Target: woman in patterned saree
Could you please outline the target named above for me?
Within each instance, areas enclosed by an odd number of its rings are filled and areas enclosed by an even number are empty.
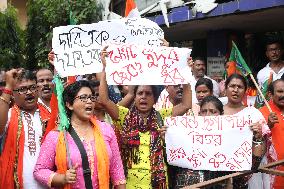
[[[159,95],[155,86],[144,85],[136,86],[134,89],[134,105],[129,109],[115,104],[108,98],[107,89],[105,67],[106,63],[105,58],[107,54],[106,47],[102,52],[102,62],[104,66],[103,71],[101,74],[101,81],[99,90],[100,100],[109,114],[115,122],[115,124],[121,131],[122,135],[121,139],[122,145],[122,157],[127,177],[127,183],[126,185],[127,189],[135,189],[139,188],[148,189],[164,189],[168,188],[167,183],[167,172],[165,162],[165,155],[163,149],[163,142],[160,133],[160,129],[163,124],[163,119],[168,116],[173,116],[182,115],[187,112],[190,107],[191,109],[191,92],[189,84],[183,84],[183,95],[181,103],[169,109],[163,109],[157,112],[153,107],[157,100]]]

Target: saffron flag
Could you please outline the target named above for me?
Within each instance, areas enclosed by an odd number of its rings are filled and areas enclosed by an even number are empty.
[[[131,18],[134,17],[140,17],[140,15],[134,0],[126,0],[125,15],[125,17]]]
[[[243,76],[246,76],[252,73],[250,69],[247,65],[241,54],[236,45],[232,40],[232,47],[230,56],[229,61],[233,61],[236,62],[236,68],[240,71]]]

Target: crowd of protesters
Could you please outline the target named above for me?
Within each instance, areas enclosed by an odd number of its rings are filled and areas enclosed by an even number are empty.
[[[269,104],[273,112],[271,113],[268,107],[264,106],[260,109],[246,105],[243,100],[248,88],[247,79],[241,75],[235,70],[220,84],[205,75],[205,59],[197,57],[188,62],[195,80],[189,84],[162,86],[150,86],[146,85],[132,86],[108,86],[105,73],[107,48],[102,49],[101,58],[104,67],[101,73],[77,77],[76,81],[70,82],[70,78],[65,79],[64,89],[61,102],[56,99],[55,90],[59,90],[55,84],[53,70],[42,68],[35,72],[23,69],[14,69],[0,73],[1,96],[0,97],[0,188],[21,188],[28,189],[51,188],[94,188],[105,189],[110,188],[121,189],[125,188],[134,189],[153,189],[180,188],[229,174],[231,172],[193,170],[169,165],[166,161],[165,146],[165,134],[168,127],[163,124],[166,117],[184,115],[191,116],[234,115],[243,114],[250,115],[253,123],[250,127],[253,133],[252,146],[252,169],[256,169],[261,164],[284,159],[284,151],[282,147],[284,140],[284,75],[284,62],[282,58],[282,44],[277,41],[267,43],[266,54],[270,62],[257,75],[258,82],[262,86],[272,75],[273,80],[268,88]],[[260,173],[256,173],[233,180],[233,188],[240,189],[246,188],[257,189],[284,188],[284,177],[267,175]],[[69,124],[67,132],[57,126],[65,120]],[[62,110],[57,109],[59,103],[63,103],[63,110],[67,117],[58,116]],[[227,188],[223,183],[210,188]],[[49,61],[53,64],[53,52],[49,56]],[[225,101],[217,99],[223,96],[227,97]],[[282,165],[276,169],[284,170]]]

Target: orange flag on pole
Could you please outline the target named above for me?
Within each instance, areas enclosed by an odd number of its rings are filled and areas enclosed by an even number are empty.
[[[140,15],[135,2],[134,0],[126,0],[125,15],[125,17],[131,18],[132,17],[140,17]]]

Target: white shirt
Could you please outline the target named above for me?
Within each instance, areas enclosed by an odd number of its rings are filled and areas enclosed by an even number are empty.
[[[25,134],[24,150],[23,157],[23,174],[22,172],[23,179],[23,183],[24,189],[41,189],[45,188],[45,187],[41,185],[34,179],[33,174],[34,168],[38,158],[40,150],[40,140],[42,136],[42,126],[40,118],[39,110],[37,110],[33,115],[26,112],[21,111],[22,118]],[[8,120],[6,125],[4,134],[0,137],[0,139],[3,138],[6,133],[11,117],[11,109],[9,109],[8,116]],[[1,141],[4,142],[6,141]]]
[[[42,98],[38,98],[38,103],[39,103],[43,106],[49,111],[47,112],[51,112],[51,108],[46,105],[41,99]]]
[[[262,86],[265,82],[266,81],[269,79],[271,71],[273,74],[273,81],[274,81],[281,78],[281,77],[284,73],[284,66],[282,67],[278,73],[275,73],[271,67],[270,68],[270,63],[268,63],[265,67],[260,70],[257,75],[257,79],[260,86]]]

